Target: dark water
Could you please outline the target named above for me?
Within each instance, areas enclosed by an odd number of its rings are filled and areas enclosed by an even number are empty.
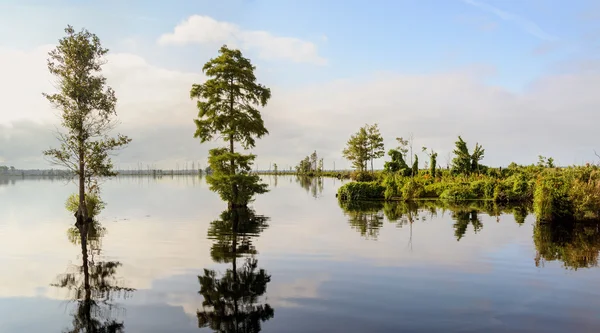
[[[147,178],[122,178],[108,181],[102,185],[102,196],[107,205],[99,217],[94,234],[86,243],[87,263],[83,261],[81,242],[73,231],[73,216],[65,210],[65,200],[76,188],[61,181],[41,180],[0,181],[0,332],[212,332],[211,326],[223,332],[422,332],[600,332],[600,271],[597,267],[600,236],[597,226],[581,226],[559,229],[534,225],[534,219],[521,207],[506,209],[474,204],[469,207],[437,207],[432,202],[421,208],[400,204],[338,205],[334,194],[341,183],[330,178],[312,182],[298,181],[293,177],[265,178],[272,191],[257,198],[252,211],[227,215],[227,208],[203,181],[193,177],[155,179]],[[90,286],[83,289],[83,266],[88,267]],[[208,327],[199,328],[199,321]]]

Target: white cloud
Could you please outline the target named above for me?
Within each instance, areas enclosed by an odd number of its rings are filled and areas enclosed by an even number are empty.
[[[392,73],[336,80],[291,90],[272,86],[273,98],[262,113],[270,134],[257,142],[258,168],[268,168],[269,163],[276,163],[282,168],[288,168],[316,149],[325,160],[325,167],[347,168],[351,165],[341,157],[341,151],[349,136],[365,123],[379,123],[388,149],[395,145],[394,137],[415,134],[415,147],[427,146],[439,151],[443,165],[459,133],[472,145],[477,141],[486,147],[485,164],[506,165],[512,161],[523,163],[534,163],[538,155],[552,156],[560,164],[582,163],[594,159],[593,149],[597,149],[594,124],[600,122],[600,115],[597,111],[600,99],[594,88],[600,84],[600,62],[577,62],[563,67],[560,73],[544,75],[523,91],[517,93],[484,83],[494,70],[486,67],[459,68],[453,71],[419,75]],[[208,149],[221,142],[201,145],[193,136],[195,129],[192,119],[196,116],[195,102],[188,97],[192,83],[204,82],[202,74],[170,70],[151,64],[136,54],[118,53],[109,56],[105,71],[109,83],[116,91],[118,98],[118,118],[122,123],[118,131],[130,136],[134,141],[114,159],[116,164],[125,168],[141,163],[167,168],[193,161],[205,164]],[[26,51],[0,51],[0,69],[11,75],[0,76],[0,86],[4,94],[0,118],[0,159],[18,167],[34,168],[50,166],[42,159],[41,151],[55,144],[50,132],[60,122],[40,93],[53,89],[44,64],[48,47]],[[381,167],[384,159],[380,159],[374,166]]]
[[[224,43],[254,52],[262,59],[284,59],[300,63],[310,63],[322,65],[326,63],[326,59],[319,56],[317,47],[314,43],[291,37],[283,37],[275,36],[267,31],[245,30],[232,23],[219,21],[207,16],[193,15],[183,22],[176,26],[172,33],[163,34],[157,41],[162,45],[183,45],[196,43],[201,44],[211,44],[215,45]]]

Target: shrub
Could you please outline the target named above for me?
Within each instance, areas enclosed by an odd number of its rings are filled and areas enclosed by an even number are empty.
[[[595,219],[600,218],[600,181],[591,180],[583,181],[578,180],[574,182],[570,188],[569,195],[573,205],[576,220]]]
[[[370,182],[375,180],[376,179],[375,174],[364,171],[360,172],[356,171],[352,172],[351,176],[350,176],[352,180],[359,182]]]
[[[95,194],[86,194],[85,197],[86,203],[86,207],[88,211],[88,215],[90,218],[98,215],[102,209],[106,206],[99,196]],[[79,194],[73,194],[69,196],[65,204],[65,208],[72,213],[76,213],[79,207]]]
[[[402,198],[405,200],[410,200],[414,199],[419,198],[423,195],[424,191],[424,187],[423,184],[422,184],[417,181],[411,179],[407,182],[406,182],[402,188],[401,193],[402,191]]]
[[[338,198],[343,201],[362,200],[379,200],[384,199],[385,188],[381,185],[375,182],[350,182],[341,186],[338,190]]]
[[[468,200],[472,200],[477,198],[471,189],[470,185],[461,184],[448,188],[440,195],[440,199],[454,201]]]
[[[558,177],[554,175],[548,175],[550,176],[540,177],[536,183],[536,186],[534,194],[534,211],[538,220],[544,222],[552,222],[560,220],[572,220],[574,217],[574,207],[568,195],[568,189],[569,185],[562,177]]]

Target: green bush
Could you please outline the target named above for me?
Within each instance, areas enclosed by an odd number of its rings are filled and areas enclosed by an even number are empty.
[[[98,215],[102,209],[106,206],[99,196],[94,194],[86,194],[85,197],[86,203],[86,207],[88,211],[88,216],[93,217]],[[79,207],[79,194],[73,194],[69,196],[65,204],[65,208],[72,213],[76,213]]]
[[[460,184],[446,189],[439,197],[444,200],[455,201],[470,200],[477,199],[476,195],[473,192],[469,185]]]
[[[353,172],[350,176],[352,180],[359,182],[371,182],[375,180],[376,176],[372,173],[364,171],[360,172]]]
[[[424,192],[424,188],[423,184],[422,184],[417,181],[412,179],[407,182],[406,182],[402,188],[401,192],[402,194],[402,198],[405,200],[411,200],[416,199],[422,197],[422,196]]]
[[[341,186],[338,190],[338,198],[343,201],[364,200],[380,200],[384,199],[384,193],[386,189],[381,185],[375,182],[350,182]]]
[[[534,211],[538,220],[544,222],[554,222],[562,220],[570,220],[574,219],[574,209],[573,204],[569,197],[568,192],[569,184],[563,178],[552,175],[544,177],[540,177],[536,183],[536,186],[534,194]]]

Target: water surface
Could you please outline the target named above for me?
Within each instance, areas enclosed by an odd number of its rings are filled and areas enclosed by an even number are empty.
[[[521,208],[502,209],[488,206],[452,207],[415,207],[404,204],[339,205],[334,195],[341,182],[335,179],[301,180],[291,177],[264,177],[272,191],[257,198],[249,212],[227,216],[227,207],[201,178],[190,176],[173,177],[122,177],[102,183],[102,196],[107,205],[98,218],[97,235],[86,243],[87,263],[83,261],[81,241],[73,231],[74,217],[64,208],[65,199],[76,190],[72,184],[50,179],[13,179],[0,181],[0,332],[86,332],[85,321],[96,320],[99,327],[117,327],[123,332],[212,332],[218,326],[224,332],[243,332],[230,323],[243,320],[247,332],[528,332],[600,332],[600,311],[598,255],[600,238],[597,226],[585,226],[563,229],[535,226],[534,218]],[[84,301],[83,265],[90,267],[92,306]],[[226,286],[235,270],[241,290],[227,294]],[[202,306],[210,296],[215,308]]]

